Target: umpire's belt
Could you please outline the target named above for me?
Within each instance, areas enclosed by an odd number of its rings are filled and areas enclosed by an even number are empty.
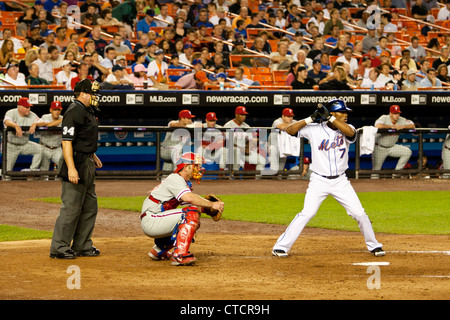
[[[315,172],[314,172],[315,174],[327,179],[335,179],[339,178],[342,174],[333,176],[327,176],[321,175]]]
[[[383,148],[390,148],[393,146],[386,146],[388,147],[380,145],[377,143],[375,143],[375,145]]]

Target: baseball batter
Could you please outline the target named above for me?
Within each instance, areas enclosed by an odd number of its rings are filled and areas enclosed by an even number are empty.
[[[408,147],[396,144],[400,134],[384,133],[377,133],[375,140],[375,145],[372,157],[372,166],[373,170],[381,170],[383,163],[388,156],[390,157],[399,158],[398,162],[394,170],[402,170],[411,156],[412,152]],[[401,112],[399,105],[391,105],[389,115],[383,115],[376,120],[375,127],[379,129],[394,129],[398,130],[407,129],[414,129],[415,125],[412,121],[400,116]],[[372,175],[372,178],[376,178],[378,175]]]
[[[142,230],[148,236],[155,239],[155,245],[149,254],[150,258],[154,260],[164,260],[172,258],[172,265],[179,266],[191,265],[195,263],[196,259],[189,251],[194,235],[200,224],[200,214],[203,208],[211,208],[221,213],[224,208],[224,203],[220,201],[212,202],[192,192],[193,188],[191,179],[199,180],[203,174],[201,166],[204,162],[203,156],[189,152],[183,154],[177,161],[175,171],[166,178],[157,186],[151,191],[149,197],[144,200],[140,217]],[[175,247],[173,254],[168,251]],[[185,206],[182,208],[178,208],[179,205]]]
[[[278,239],[272,250],[273,255],[279,257],[287,257],[290,250],[306,225],[316,214],[321,204],[328,195],[332,195],[346,210],[348,215],[356,220],[364,238],[368,250],[376,256],[386,255],[382,248],[382,244],[377,241],[371,223],[354,190],[345,174],[348,164],[348,154],[350,144],[356,141],[356,131],[354,127],[347,123],[347,114],[350,110],[342,100],[332,100],[324,107],[320,105],[312,116],[294,123],[287,128],[287,132],[292,135],[296,134],[309,140],[312,154],[311,175],[310,182],[306,194],[303,210],[297,214],[286,230]],[[329,120],[321,123],[314,122],[322,117]]]

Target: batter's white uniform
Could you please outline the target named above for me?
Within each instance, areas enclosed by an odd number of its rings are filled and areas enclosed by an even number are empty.
[[[150,192],[150,196],[144,200],[141,212],[141,228],[146,235],[153,238],[164,238],[172,235],[177,225],[183,218],[183,212],[182,208],[176,209],[180,204],[183,205],[181,198],[185,193],[192,192],[192,186],[191,182],[186,181],[182,176],[177,173],[172,173]]]
[[[61,142],[62,142],[62,131],[57,131],[50,130],[46,131],[41,131],[40,144],[43,146],[42,151],[42,157],[40,167],[40,171],[48,171],[49,169],[50,161],[58,165],[58,169],[60,169],[62,165],[63,157]],[[52,113],[46,114],[41,117],[42,120],[48,123],[53,121]],[[62,121],[58,126],[58,127],[62,127]],[[58,119],[62,119],[61,114]]]
[[[355,219],[364,237],[367,248],[371,251],[382,246],[376,239],[371,223],[354,190],[345,174],[345,172],[348,167],[348,153],[350,144],[356,140],[356,134],[354,139],[350,140],[346,137],[338,130],[333,130],[325,122],[320,124],[314,123],[308,124],[298,132],[298,136],[308,139],[310,143],[313,161],[310,168],[312,172],[309,185],[306,193],[303,210],[297,214],[286,230],[278,239],[272,250],[282,250],[287,253],[292,247],[306,225],[316,214],[321,204],[329,194],[333,196],[345,209],[348,215]]]
[[[17,137],[14,132],[8,132],[7,149],[7,171],[12,171],[16,161],[19,155],[33,155],[32,162],[30,166],[30,170],[39,170],[41,159],[42,149],[40,145],[29,140],[30,132],[23,132],[22,137]],[[7,119],[18,124],[20,127],[29,126],[36,122],[40,122],[41,120],[34,112],[30,111],[29,115],[25,117],[20,115],[17,108],[6,111],[4,118],[4,127]]]

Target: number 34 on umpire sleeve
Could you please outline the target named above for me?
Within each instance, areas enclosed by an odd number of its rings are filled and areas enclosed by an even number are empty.
[[[73,127],[67,128],[69,127],[65,126],[63,128],[63,135],[65,136],[67,135],[74,136],[75,130],[75,128]]]

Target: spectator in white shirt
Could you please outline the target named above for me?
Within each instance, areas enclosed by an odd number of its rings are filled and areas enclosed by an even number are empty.
[[[2,85],[26,86],[27,86],[27,83],[26,83],[24,74],[19,72],[19,63],[17,60],[13,60],[8,64],[7,68],[6,73],[4,77],[5,80],[8,81],[7,83],[3,82]]]
[[[371,88],[373,87],[375,89],[383,88],[385,85],[385,83],[378,81],[378,79],[380,72],[377,68],[372,68],[369,73],[369,78],[364,79],[361,85],[361,88]]]
[[[381,16],[381,24],[384,26],[383,31],[384,33],[393,32],[397,32],[398,30],[398,29],[397,25],[396,25],[391,22],[392,20],[392,15],[389,13],[383,13]]]
[[[443,21],[446,20],[450,20],[450,0],[446,0],[445,5],[439,11],[437,16],[437,20]]]
[[[62,70],[58,72],[55,76],[58,85],[65,85],[67,90],[71,90],[71,83],[72,79],[77,77],[78,76],[76,72],[71,71],[71,64],[69,60],[64,60],[61,64],[61,66]]]
[[[336,59],[336,61],[340,61],[344,63],[348,63],[350,67],[350,74],[353,76],[355,76],[356,72],[357,72],[359,67],[357,59],[352,57],[353,53],[353,51],[352,47],[348,46],[344,48],[344,50],[343,55]]]
[[[168,8],[167,4],[162,3],[160,6],[160,14],[155,17],[161,19],[162,19],[166,21],[167,22],[163,22],[159,20],[156,20],[157,26],[160,27],[167,27],[174,24],[174,21],[172,17],[168,15]]]
[[[49,60],[49,58],[48,49],[44,47],[40,47],[38,50],[38,59],[34,63],[38,65],[39,69],[39,78],[45,79],[46,80],[50,83],[52,83],[54,79],[53,74],[53,68],[52,64]]]

